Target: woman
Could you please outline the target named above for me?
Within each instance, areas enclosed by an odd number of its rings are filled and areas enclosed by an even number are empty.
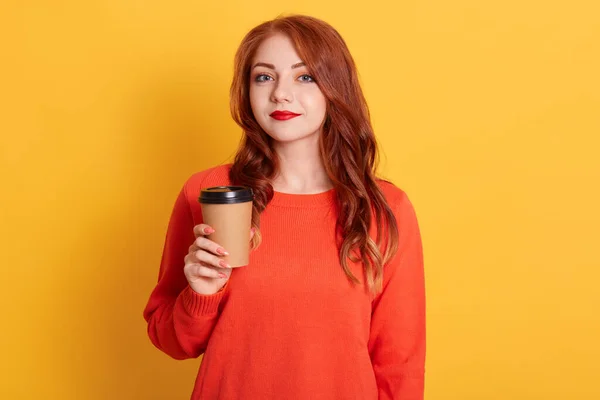
[[[184,186],[175,203],[166,238],[158,283],[151,295],[144,313],[152,343],[173,358],[184,359],[204,355],[191,399],[383,399],[410,400],[423,398],[425,346],[425,304],[422,247],[416,215],[405,193],[392,184],[375,177],[376,144],[366,104],[358,82],[355,64],[342,38],[329,24],[308,16],[290,16],[263,23],[248,33],[237,50],[231,94],[232,115],[245,133],[233,164],[218,166],[193,175]],[[249,265],[231,271],[221,258],[227,250],[205,237],[215,230],[203,223],[198,197],[201,188],[233,184],[250,186],[255,194],[251,237],[253,248]]]

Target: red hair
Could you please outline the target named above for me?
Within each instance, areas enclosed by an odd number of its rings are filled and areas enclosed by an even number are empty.
[[[336,227],[338,235],[340,262],[346,274],[353,283],[360,283],[348,267],[348,259],[354,262],[362,261],[364,274],[370,290],[376,292],[382,290],[383,266],[398,250],[398,227],[394,216],[377,182],[376,173],[378,153],[367,104],[361,89],[355,64],[343,38],[333,27],[321,20],[309,16],[293,15],[265,22],[251,30],[243,39],[235,56],[234,75],[230,91],[231,99],[231,112],[234,120],[242,127],[244,134],[230,173],[232,184],[250,186],[255,194],[252,225],[258,229],[253,241],[253,248],[260,244],[260,215],[274,195],[271,180],[278,170],[278,158],[271,145],[272,140],[263,130],[254,117],[250,107],[249,88],[251,63],[258,46],[267,38],[278,33],[288,36],[293,43],[297,52],[327,100],[326,117],[320,141],[320,151],[327,173],[335,188],[339,213]],[[369,235],[373,214],[377,225],[376,242]]]

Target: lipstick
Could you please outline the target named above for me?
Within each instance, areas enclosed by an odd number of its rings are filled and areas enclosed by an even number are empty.
[[[271,117],[277,120],[283,121],[291,119],[300,115],[302,114],[297,114],[290,111],[284,110],[279,110],[272,112],[270,115]]]

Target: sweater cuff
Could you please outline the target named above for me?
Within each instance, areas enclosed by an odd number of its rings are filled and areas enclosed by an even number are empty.
[[[218,312],[218,308],[229,282],[229,279],[224,286],[217,293],[210,295],[203,295],[196,292],[188,285],[181,294],[184,307],[190,316],[195,317],[200,317],[206,315],[213,314]]]

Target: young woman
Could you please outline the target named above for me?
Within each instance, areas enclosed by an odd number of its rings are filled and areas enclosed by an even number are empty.
[[[425,346],[425,293],[421,240],[415,212],[405,193],[391,183],[375,177],[377,146],[354,63],[345,42],[334,28],[322,21],[308,16],[286,16],[261,24],[247,34],[236,53],[230,110],[245,134],[233,164],[221,165],[192,175],[184,185],[176,201],[168,229],[157,286],[152,292],[144,313],[152,343],[174,359],[194,358],[204,354],[191,399],[300,399],[414,400],[423,398]],[[221,259],[227,250],[205,237],[215,230],[204,224],[198,198],[201,188],[226,185],[251,186],[255,195],[251,237],[253,248],[249,265],[231,270]]]

